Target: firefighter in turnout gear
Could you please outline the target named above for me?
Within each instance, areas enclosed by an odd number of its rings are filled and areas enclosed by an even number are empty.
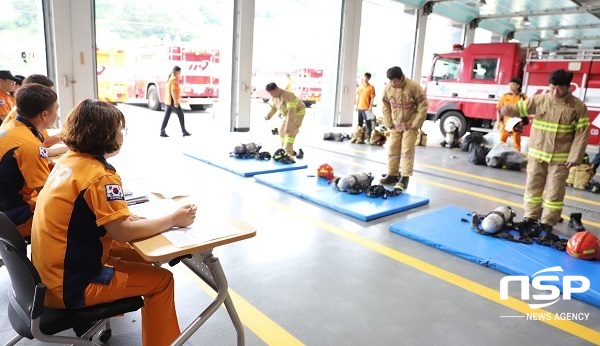
[[[380,179],[380,183],[387,184],[397,183],[395,187],[403,190],[407,189],[409,178],[413,173],[415,149],[417,134],[426,119],[427,113],[427,100],[419,84],[405,77],[400,67],[394,66],[387,70],[387,75],[389,82],[384,89],[382,106],[384,124],[390,131],[388,142],[388,170],[387,175]]]
[[[292,92],[280,89],[275,83],[269,83],[266,87],[267,92],[272,96],[271,100],[269,104],[271,108],[265,119],[268,120],[279,110],[283,115],[283,122],[279,131],[282,146],[288,156],[296,157],[296,153],[293,148],[295,140],[303,121],[306,107],[304,103],[295,95]]]
[[[581,163],[583,159],[590,131],[590,123],[587,106],[570,92],[570,84],[574,73],[560,69],[552,72],[549,78],[549,92],[533,96],[526,100],[517,101],[516,105],[502,107],[501,115],[522,116],[534,115],[529,144],[526,187],[524,194],[524,216],[523,223],[533,225],[539,222],[539,227],[542,231],[551,232],[553,226],[557,224],[561,218],[567,178],[569,173],[569,169]],[[546,194],[542,197],[545,188]]]

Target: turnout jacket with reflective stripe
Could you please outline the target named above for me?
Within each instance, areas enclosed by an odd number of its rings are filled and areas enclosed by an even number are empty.
[[[563,98],[553,98],[550,93],[533,96],[526,100],[518,101],[510,115],[523,117],[530,114],[534,115],[531,131],[528,153],[530,157],[550,163],[562,163],[569,162],[578,163],[582,162],[590,132],[590,122],[587,108],[584,103],[569,92]]]
[[[294,94],[290,91],[282,90],[281,96],[272,98],[269,104],[271,109],[267,117],[271,118],[276,112],[278,108],[284,116],[304,116],[306,107],[304,103]]]
[[[400,87],[396,88],[389,83],[385,86],[382,102],[382,108],[384,123],[389,129],[393,128],[397,130],[403,131],[411,129],[419,129],[426,119],[427,113],[427,100],[420,85],[409,79],[405,78]]]

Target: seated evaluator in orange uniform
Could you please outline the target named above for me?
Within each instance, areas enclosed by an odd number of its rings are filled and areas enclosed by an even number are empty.
[[[53,88],[54,84],[51,79],[46,76],[39,74],[30,75],[22,81],[22,85],[34,83],[40,84],[48,87]],[[41,133],[45,139],[43,143],[46,148],[49,148],[55,144],[59,143],[60,139],[58,135],[54,135],[50,136],[45,128]],[[10,111],[0,126],[0,130],[1,129],[7,126],[10,121],[16,118],[17,114],[16,105]],[[65,152],[67,148],[61,147],[49,149],[48,152],[49,156],[59,155]]]
[[[50,88],[37,84],[31,84],[21,87],[16,94],[17,110],[18,116],[0,129],[0,211],[4,212],[17,227],[23,236],[29,236],[31,232],[31,222],[36,203],[37,194],[44,186],[53,164],[48,158],[48,154],[43,143],[44,139],[41,132],[54,125],[58,115],[57,94]]]
[[[110,103],[94,100],[83,100],[71,111],[62,128],[61,137],[69,149],[58,161],[38,199],[32,230],[32,260],[47,288],[45,306],[56,308],[77,308],[109,302],[128,297],[143,296],[144,304],[142,311],[142,345],[162,346],[170,344],[180,333],[174,302],[174,280],[171,272],[144,261],[135,250],[121,247],[113,247],[114,242],[128,242],[150,237],[175,227],[186,227],[194,222],[197,207],[190,205],[183,206],[169,215],[154,219],[146,219],[131,214],[125,201],[121,178],[107,159],[117,154],[121,148],[126,128],[124,115]]]

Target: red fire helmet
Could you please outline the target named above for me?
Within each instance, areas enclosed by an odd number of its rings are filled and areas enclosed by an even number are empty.
[[[318,169],[317,170],[317,174],[319,177],[323,177],[330,181],[334,179],[335,178],[334,173],[333,166],[332,168],[329,164],[325,163],[325,164],[320,165]]]
[[[575,234],[568,240],[566,250],[567,253],[572,256],[579,259],[586,259],[590,260],[595,259],[600,259],[600,240],[594,234],[589,231],[583,231]]]

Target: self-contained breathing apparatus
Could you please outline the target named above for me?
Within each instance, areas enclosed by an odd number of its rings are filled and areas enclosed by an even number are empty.
[[[351,194],[362,194],[364,191],[367,197],[376,198],[380,197],[384,199],[391,197],[397,196],[403,193],[402,189],[387,190],[382,184],[376,185],[371,185],[374,178],[371,173],[362,172],[342,177],[333,178],[332,185],[334,189]]]
[[[445,136],[445,140],[440,143],[442,147],[451,148],[455,148],[460,147],[459,136],[459,127],[455,124],[451,122],[447,122],[444,126]]]
[[[536,221],[526,218],[521,222],[514,222],[515,212],[509,207],[502,206],[487,214],[479,214],[475,212],[471,213],[471,227],[477,233],[524,244],[533,244],[535,242],[541,245],[552,247],[561,251],[565,250],[567,241],[552,233],[552,227],[540,224]],[[518,233],[518,237],[509,232]],[[461,221],[469,222],[465,218]]]
[[[526,244],[533,244],[533,240],[522,236],[518,238],[508,232],[515,227],[514,218],[517,214],[509,207],[500,206],[495,209],[495,210],[486,215],[474,212],[472,213],[471,226],[474,231],[480,234],[508,240]]]
[[[251,143],[243,144],[234,147],[234,150],[230,154],[231,157],[242,159],[248,159],[252,158],[260,160],[271,160],[271,154],[265,151],[260,153],[262,146],[252,142]]]

